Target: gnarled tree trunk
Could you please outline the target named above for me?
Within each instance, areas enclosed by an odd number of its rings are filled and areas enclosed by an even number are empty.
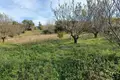
[[[1,38],[3,43],[5,42],[5,38],[7,37],[3,37]]]
[[[97,38],[98,36],[98,32],[94,33],[94,38]]]
[[[79,37],[75,35],[73,36],[72,36],[74,40],[74,44],[77,44],[78,43],[78,39]]]

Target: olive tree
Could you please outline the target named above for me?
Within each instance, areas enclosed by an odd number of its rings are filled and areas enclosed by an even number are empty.
[[[57,7],[58,8],[52,9],[54,13],[56,20],[57,21],[61,21],[61,27],[62,27],[65,29],[63,30],[71,34],[72,38],[74,39],[74,43],[77,43],[79,36],[82,32],[82,29],[84,24],[86,20],[86,15],[85,15],[82,7],[80,2],[75,2],[75,0],[73,0],[67,3],[61,4],[59,3]]]

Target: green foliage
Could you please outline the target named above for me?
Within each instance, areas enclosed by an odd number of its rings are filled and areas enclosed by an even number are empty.
[[[51,34],[55,33],[55,26],[52,24],[48,24],[44,26],[43,29],[43,34]]]
[[[16,21],[13,21],[12,24],[15,25],[20,24]]]
[[[63,27],[65,25],[62,25],[62,21],[56,21],[55,24],[55,31],[56,33],[59,32],[65,31]]]
[[[37,25],[38,29],[42,30],[43,28],[42,24],[39,22],[38,27]]]
[[[43,30],[43,34],[50,34],[52,33],[48,30]]]
[[[33,26],[35,25],[33,21],[31,20],[23,20],[22,22],[24,25],[26,30],[33,30]]]
[[[79,40],[78,44],[71,44],[73,43],[69,40],[56,40],[48,41],[23,44],[21,45],[20,43],[19,45],[15,44],[0,44],[0,80],[108,80],[119,80],[120,78],[120,67],[119,69],[120,64],[120,60],[119,56],[120,51],[117,47],[113,46],[106,41],[102,39],[98,38],[99,39],[95,39]]]
[[[64,34],[64,32],[58,32],[57,35],[59,38],[63,38]]]

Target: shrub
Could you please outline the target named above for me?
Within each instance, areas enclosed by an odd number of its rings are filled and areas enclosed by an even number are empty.
[[[59,38],[63,38],[64,34],[64,32],[58,32],[57,35]]]
[[[54,25],[50,24],[48,24],[44,26],[43,29],[43,34],[51,34],[55,33],[55,29]]]
[[[48,30],[43,30],[43,34],[51,34],[53,33]]]

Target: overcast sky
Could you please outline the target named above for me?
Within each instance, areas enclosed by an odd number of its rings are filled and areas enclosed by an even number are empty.
[[[10,16],[12,19],[17,21],[20,22],[25,19],[32,20],[33,20],[36,25],[37,25],[39,21],[43,24],[44,24],[49,21],[53,20],[53,14],[50,7],[51,1],[52,1],[54,8],[57,4],[57,1],[59,0],[0,0],[0,13],[4,13]],[[81,1],[79,2],[85,3],[85,0],[77,0],[75,1]],[[60,0],[62,4],[64,1],[66,2],[70,0]]]

